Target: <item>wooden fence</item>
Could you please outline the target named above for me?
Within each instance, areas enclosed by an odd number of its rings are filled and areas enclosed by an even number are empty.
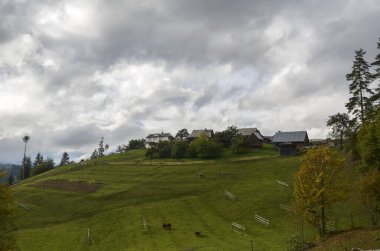
[[[226,190],[225,191],[225,196],[229,198],[231,200],[235,201],[236,200],[236,196],[230,192]]]
[[[255,220],[260,223],[266,226],[269,226],[270,222],[269,220],[256,214],[255,215]]]

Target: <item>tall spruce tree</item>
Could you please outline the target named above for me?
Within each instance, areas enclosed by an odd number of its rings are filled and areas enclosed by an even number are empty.
[[[33,168],[37,167],[38,165],[39,164],[43,162],[43,155],[38,152],[33,163]]]
[[[70,163],[70,159],[68,153],[66,152],[64,152],[62,156],[61,161],[59,165],[61,166],[68,165]]]
[[[98,153],[98,157],[100,157],[104,156],[105,149],[104,148],[104,139],[102,136],[100,143],[99,141]]]
[[[369,87],[371,82],[372,76],[369,70],[370,66],[364,58],[366,52],[362,49],[355,51],[355,59],[353,62],[352,72],[346,75],[346,79],[350,82],[349,89],[351,96],[348,103],[347,102],[346,107],[350,113],[352,113],[358,120],[358,117],[362,123],[367,117],[370,117],[373,110],[372,102],[370,97],[374,93]]]
[[[26,156],[23,161],[23,170],[22,168],[23,175],[23,179],[26,179],[30,177],[31,175],[31,170],[32,166],[31,159],[29,156]]]
[[[377,87],[375,89],[375,93],[372,97],[372,101],[377,105],[380,105],[380,53],[375,57],[375,61],[372,63],[371,64],[372,67],[374,67],[375,72],[372,74],[373,80],[378,81]],[[377,48],[380,49],[380,37],[379,40],[377,43]]]
[[[95,158],[99,157],[98,151],[99,150],[95,149],[92,154],[90,158],[91,159],[97,159]]]

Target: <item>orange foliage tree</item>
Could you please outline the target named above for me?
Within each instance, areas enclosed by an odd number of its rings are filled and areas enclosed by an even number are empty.
[[[294,198],[297,211],[304,220],[312,225],[319,231],[320,237],[323,237],[326,233],[326,224],[328,220],[327,214],[327,210],[332,204],[345,198],[346,185],[342,181],[340,174],[344,166],[344,159],[342,159],[336,151],[325,146],[314,149],[309,149],[305,156],[301,159],[301,165],[294,177]]]

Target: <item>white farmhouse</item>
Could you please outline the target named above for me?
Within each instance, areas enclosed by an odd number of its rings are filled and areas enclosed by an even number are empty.
[[[173,139],[173,137],[170,133],[166,133],[162,132],[163,133],[157,133],[151,134],[146,137],[146,148],[150,148],[151,146],[160,142],[161,141],[168,141],[172,139]]]

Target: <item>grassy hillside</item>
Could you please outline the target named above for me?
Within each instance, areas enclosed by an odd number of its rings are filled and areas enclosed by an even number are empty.
[[[291,184],[292,177],[299,164],[299,157],[279,157],[269,148],[242,156],[226,153],[224,158],[216,160],[151,160],[145,159],[143,150],[130,151],[126,154],[109,156],[88,162],[82,166],[66,166],[31,178],[13,187],[13,192],[21,204],[17,235],[17,244],[23,250],[250,250],[252,239],[255,250],[286,250],[286,242],[289,235],[293,230],[293,215],[279,209],[279,204],[289,204],[291,191],[279,189],[275,180],[280,180]],[[266,227],[254,221],[255,213],[270,219],[270,226]],[[243,233],[235,232],[231,227],[231,221],[244,225],[247,230]],[[224,194],[225,188],[237,196],[237,201],[228,200]],[[172,223],[172,231],[167,231],[162,229],[162,223]],[[347,228],[350,223],[343,221],[338,224],[338,228]],[[91,246],[87,241],[87,229],[90,228]],[[193,232],[197,229],[201,229],[201,236],[197,237]],[[144,231],[143,220],[150,226],[148,231]],[[338,214],[343,215],[348,212],[336,208]],[[359,212],[353,215],[361,222],[360,216]],[[198,177],[198,172],[202,173],[203,177]]]

